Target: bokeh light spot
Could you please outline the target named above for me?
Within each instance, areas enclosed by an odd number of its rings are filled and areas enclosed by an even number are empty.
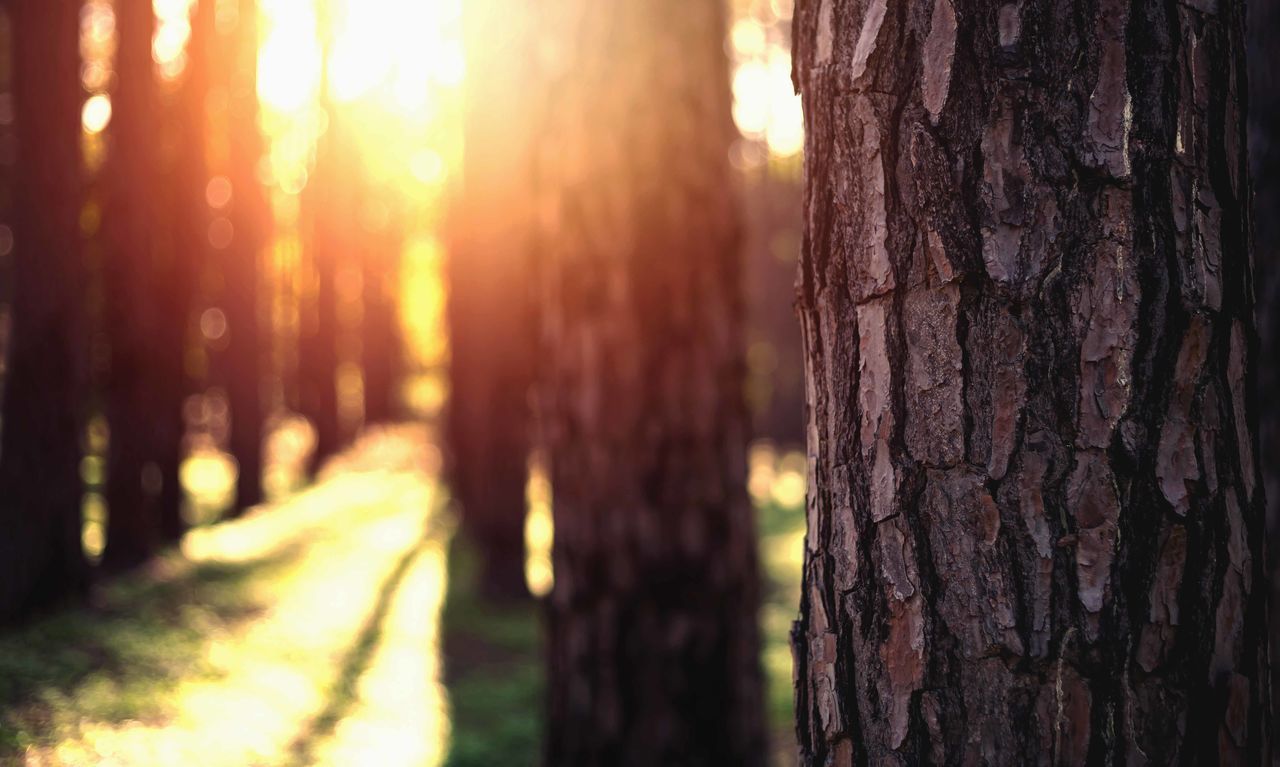
[[[102,132],[110,123],[112,116],[112,104],[109,96],[105,94],[97,94],[86,100],[82,110],[82,127],[88,134],[97,134]]]
[[[206,187],[206,202],[213,209],[220,210],[226,207],[232,199],[233,189],[230,180],[224,176],[216,176],[209,181]]]
[[[210,223],[208,231],[208,237],[209,243],[215,250],[221,250],[229,247],[234,238],[234,227],[231,221],[225,217],[219,217]]]
[[[210,341],[217,341],[223,338],[226,333],[228,324],[225,313],[221,309],[214,307],[206,310],[201,314],[200,323],[200,329],[203,336]]]

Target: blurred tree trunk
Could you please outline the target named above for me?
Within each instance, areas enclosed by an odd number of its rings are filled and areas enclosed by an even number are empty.
[[[361,346],[364,381],[364,421],[366,425],[388,423],[398,418],[398,389],[401,364],[401,339],[398,310],[398,292],[402,251],[404,246],[404,223],[399,211],[391,211],[385,220],[377,222],[368,236],[368,246],[363,249],[363,289],[362,342]]]
[[[257,3],[253,0],[237,0],[236,26],[224,35],[222,49],[228,53],[224,71],[229,117],[229,178],[233,192],[228,213],[235,235],[223,258],[224,295],[223,306],[227,319],[229,338],[225,356],[228,397],[232,420],[229,449],[239,469],[233,512],[234,517],[263,501],[263,374],[264,340],[260,320],[260,300],[263,280],[260,259],[271,228],[271,213],[257,171],[264,150],[258,124],[257,66],[258,44]]]
[[[79,220],[83,191],[80,145],[79,3],[71,0],[13,0],[6,5],[10,16],[17,150],[16,183],[12,225],[15,240],[10,342],[5,366],[0,447],[0,529],[5,530],[0,550],[0,622],[7,622],[26,611],[84,592],[88,568],[81,549],[81,434],[84,403],[84,335],[85,271],[82,261]]]
[[[744,396],[743,303],[737,213],[727,156],[732,137],[725,39],[725,6],[718,0],[662,0],[630,4],[557,0],[537,6],[545,21],[537,38],[546,78],[536,173],[539,191],[540,419],[553,490],[555,584],[548,603],[549,699],[546,762],[555,765],[762,765],[767,761],[759,661],[757,542],[745,482],[748,433]]]
[[[529,292],[532,239],[532,162],[528,120],[529,51],[516,28],[503,22],[520,4],[504,0],[486,0],[465,5],[463,21],[468,55],[462,189],[447,266],[450,357],[449,445],[451,482],[466,533],[477,549],[481,560],[480,589],[491,598],[519,598],[528,594],[524,573],[525,492],[530,445],[531,348],[535,342]]]
[[[106,333],[111,355],[106,395],[110,437],[107,486],[108,520],[103,566],[115,570],[129,568],[147,560],[159,544],[161,519],[159,500],[164,478],[149,449],[160,439],[155,432],[157,412],[152,332],[180,320],[161,315],[160,299],[149,277],[162,261],[154,235],[163,213],[156,193],[161,179],[157,127],[160,123],[160,99],[152,56],[152,38],[155,22],[151,0],[122,0],[115,4],[117,47],[110,140],[104,177],[107,188],[103,228],[107,249],[103,268],[106,291]]]
[[[360,202],[352,170],[359,161],[351,131],[333,98],[329,67],[334,23],[327,9],[323,9],[321,27],[324,38],[320,100],[328,118],[327,127],[318,144],[315,165],[308,182],[304,200],[311,233],[306,245],[311,280],[302,290],[301,322],[298,356],[298,381],[300,409],[316,430],[316,441],[309,468],[313,477],[324,462],[342,447],[343,438],[338,391],[338,272],[341,260],[354,252],[354,223],[358,217]]]
[[[340,260],[350,252],[351,221],[356,215],[355,201],[343,161],[355,162],[340,116],[332,103],[326,102],[329,116],[328,129],[320,139],[315,168],[309,180],[306,195],[312,229],[307,247],[311,281],[304,288],[298,359],[298,381],[301,411],[311,422],[316,432],[316,441],[310,464],[310,473],[314,476],[324,462],[341,448],[343,439],[337,387],[338,349],[338,315],[337,274]]]
[[[794,282],[802,219],[801,211],[803,180],[799,171],[799,161],[789,159],[784,163],[766,162],[761,168],[742,172],[747,315],[748,375],[748,400],[755,438],[771,440],[780,446],[800,448],[804,442],[803,416],[804,398],[803,362],[792,291],[778,288]]]
[[[804,590],[795,638],[798,732],[804,764],[955,764],[1269,764],[1263,511],[1250,388],[1255,353],[1245,126],[1239,101],[1245,92],[1242,2],[1188,3],[1044,0],[1028,5],[936,0],[888,11],[885,1],[803,0],[796,10],[795,76],[807,119],[806,225],[800,305],[806,349],[810,483]]]
[[[210,211],[205,197],[209,176],[206,154],[207,103],[210,85],[209,59],[214,27],[216,0],[200,0],[192,10],[192,29],[186,50],[186,65],[173,93],[163,103],[162,135],[170,136],[160,155],[162,176],[157,201],[162,207],[164,218],[153,230],[154,265],[136,277],[147,286],[149,300],[156,305],[147,341],[152,347],[144,374],[154,390],[145,416],[152,421],[149,458],[158,467],[161,480],[158,498],[161,540],[171,543],[179,540],[188,527],[182,515],[184,495],[180,473],[184,452],[184,402],[192,390],[186,368],[191,316],[198,270],[211,254]]]
[[[1267,504],[1268,572],[1271,590],[1270,637],[1272,662],[1280,658],[1280,576],[1280,483],[1280,399],[1274,395],[1280,391],[1280,48],[1275,41],[1275,31],[1280,28],[1280,4],[1275,0],[1256,0],[1248,5],[1249,121],[1249,146],[1255,194],[1255,260],[1258,266],[1260,350],[1259,365],[1259,391],[1264,395],[1259,399],[1261,441]],[[1280,675],[1272,674],[1272,711],[1280,707]]]

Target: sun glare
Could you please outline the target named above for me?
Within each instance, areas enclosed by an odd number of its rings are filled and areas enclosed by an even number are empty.
[[[261,43],[259,57],[258,86],[259,95],[265,106],[273,111],[287,113],[300,111],[313,103],[316,97],[321,77],[321,47],[315,5],[307,0],[265,0],[260,7],[264,18],[266,34]]]
[[[260,7],[263,18],[259,65],[259,94],[264,107],[263,126],[270,145],[265,180],[288,194],[296,194],[305,186],[316,143],[336,117],[352,130],[359,157],[346,158],[379,182],[408,194],[411,209],[432,205],[457,159],[457,120],[463,71],[458,0],[263,0]]]
[[[194,0],[153,0],[153,7],[157,21],[152,44],[152,55],[162,79],[170,81],[179,77],[185,69],[187,61],[186,48],[191,35],[190,15],[194,5]]]
[[[734,121],[746,140],[760,143],[772,155],[782,157],[797,155],[803,148],[803,118],[799,96],[795,93],[791,78],[790,42],[788,37],[791,3],[776,1],[766,4],[754,4],[750,13],[745,13],[734,22],[728,40],[734,63],[732,83]]]

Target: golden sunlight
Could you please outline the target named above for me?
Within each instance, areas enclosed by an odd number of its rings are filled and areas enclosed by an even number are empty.
[[[157,21],[152,44],[152,55],[163,80],[173,80],[180,76],[185,69],[187,60],[186,50],[191,34],[190,15],[194,7],[194,0],[153,0],[153,7]]]
[[[318,90],[321,74],[321,48],[315,6],[306,0],[266,0],[260,7],[263,16],[265,36],[261,43],[259,58],[258,87],[260,97],[269,110],[287,113],[296,112],[311,104]]]
[[[730,32],[728,46],[733,58],[732,92],[733,96],[733,117],[739,130],[747,140],[761,142],[771,155],[782,157],[797,155],[803,148],[803,118],[800,101],[791,81],[791,65],[789,32],[791,11],[789,2],[775,2],[769,3],[753,3],[750,12],[743,13],[734,23]]]
[[[557,544],[549,451],[513,441],[511,466],[528,465],[507,497],[523,546],[506,570],[521,599],[490,604],[481,544],[453,530],[478,508],[450,464],[460,464],[456,420],[468,388],[456,377],[469,351],[459,309],[472,297],[456,266],[478,249],[501,252],[480,280],[528,288],[515,254],[468,242],[457,220],[473,215],[487,227],[527,202],[531,221],[543,213],[536,183],[475,214],[476,168],[488,162],[505,171],[529,160],[490,151],[521,131],[478,131],[487,104],[521,101],[493,95],[489,56],[505,56],[504,66],[558,69],[573,45],[539,38],[537,16],[501,18],[505,38],[464,40],[461,0],[80,0],[78,16],[66,16],[68,78],[69,137],[78,119],[83,157],[69,161],[88,181],[74,199],[90,287],[86,294],[95,395],[81,424],[79,551],[103,578],[91,611],[73,618],[90,629],[66,638],[80,677],[64,689],[61,654],[42,650],[34,668],[58,674],[10,715],[27,764],[338,764],[435,767],[471,753],[534,752],[544,683],[538,603],[575,580],[554,572],[553,547],[572,544],[572,527],[563,525]],[[785,192],[804,143],[800,104],[790,85],[790,0],[730,0],[732,24],[703,30],[710,54],[729,56],[732,115],[740,134],[728,156],[736,170],[778,174],[766,192]],[[751,449],[749,489],[762,518],[761,551],[775,598],[761,618],[769,633],[763,661],[783,699],[789,699],[789,619],[802,562],[805,458],[781,441]],[[501,125],[552,134],[532,96]],[[116,381],[147,378],[145,409],[122,399]],[[159,412],[169,417],[138,452],[136,472],[128,448]],[[129,529],[130,515],[166,520],[162,537]],[[12,120],[0,66],[0,156]],[[0,636],[0,663],[29,643]],[[8,307],[0,299],[0,353],[10,339]],[[0,259],[13,247],[14,233],[0,220]],[[468,33],[491,30],[468,7]],[[487,442],[472,465],[498,464]],[[773,225],[767,258],[787,243]],[[465,133],[474,164],[463,172]],[[513,382],[517,406],[529,384]],[[138,532],[137,559],[125,548]],[[514,763],[504,755],[474,763]]]

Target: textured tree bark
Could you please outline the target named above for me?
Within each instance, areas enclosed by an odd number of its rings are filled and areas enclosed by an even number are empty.
[[[0,440],[0,583],[0,622],[7,622],[27,612],[81,593],[87,584],[87,567],[81,548],[80,442],[84,399],[84,269],[77,221],[84,194],[80,152],[79,3],[71,0],[18,0],[7,4],[12,33],[13,94],[18,148],[12,225],[15,241],[13,269],[12,332],[5,369]]]
[[[263,280],[259,262],[271,225],[269,205],[256,173],[262,154],[262,141],[258,126],[257,65],[258,45],[257,3],[252,0],[237,0],[236,26],[225,33],[223,49],[230,53],[224,70],[230,118],[228,142],[229,176],[233,193],[229,213],[235,237],[223,257],[224,295],[223,306],[227,319],[229,339],[225,355],[228,400],[232,418],[229,449],[239,468],[233,514],[237,516],[263,500],[263,378],[264,341],[260,320],[260,298]]]
[[[795,81],[804,98],[807,130],[806,226],[799,297],[806,350],[810,476],[804,594],[794,635],[799,740],[804,764],[1269,763],[1263,514],[1250,377],[1256,350],[1253,321],[1248,172],[1241,101],[1245,89],[1242,5],[1235,0],[1201,2],[1042,0],[1019,4],[964,0],[923,0],[890,6],[882,0],[802,0],[796,12]]]
[[[462,188],[447,266],[450,355],[449,447],[451,484],[461,510],[462,523],[481,560],[480,589],[492,598],[519,598],[528,594],[524,573],[525,492],[531,437],[532,346],[536,343],[529,287],[532,247],[532,161],[529,123],[531,38],[509,19],[519,18],[522,3],[503,0],[466,3],[463,19],[468,54]]]
[[[159,544],[161,517],[159,498],[165,480],[150,450],[162,438],[156,431],[154,340],[150,333],[178,320],[162,315],[161,304],[150,275],[160,262],[159,246],[153,234],[163,215],[156,193],[161,179],[156,132],[160,119],[160,102],[152,57],[152,37],[155,21],[151,0],[121,0],[115,7],[117,37],[116,74],[108,162],[104,175],[108,189],[103,218],[106,252],[103,269],[106,296],[105,329],[111,353],[106,395],[110,437],[106,494],[108,506],[107,540],[102,565],[111,570],[126,569],[147,560]]]
[[[656,0],[639,4],[557,0],[538,5],[543,21],[538,37],[547,80],[536,167],[539,196],[540,416],[553,490],[555,584],[548,602],[549,699],[546,762],[555,765],[763,765],[766,759],[758,650],[758,582],[752,509],[745,490],[747,419],[744,401],[743,306],[737,214],[728,164],[732,128],[724,41],[726,10],[720,0]]]
[[[1261,342],[1259,361],[1259,391],[1265,394],[1259,400],[1261,455],[1267,500],[1268,581],[1270,585],[1271,658],[1280,658],[1280,580],[1276,556],[1280,551],[1280,401],[1273,394],[1280,390],[1280,214],[1280,139],[1280,49],[1274,42],[1275,30],[1280,28],[1280,5],[1274,0],[1255,0],[1248,5],[1249,131],[1249,148],[1255,196],[1255,259],[1258,271],[1259,323]],[[1272,711],[1280,704],[1280,675],[1272,674]]]

